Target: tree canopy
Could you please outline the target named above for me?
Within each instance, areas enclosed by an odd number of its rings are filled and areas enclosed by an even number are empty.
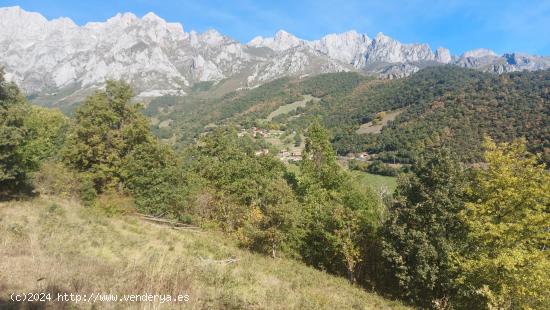
[[[87,98],[83,105],[75,113],[75,124],[68,133],[64,157],[69,166],[79,171],[88,173],[93,182],[95,187],[98,192],[118,186],[122,180],[122,167],[124,160],[137,146],[153,142],[153,137],[150,133],[147,120],[139,112],[139,105],[131,105],[132,91],[129,85],[122,82],[108,81],[105,91],[99,91]]]
[[[497,145],[491,140],[485,140],[487,168],[480,170],[475,181],[470,188],[471,198],[461,215],[468,228],[468,247],[463,256],[458,256],[458,269],[460,273],[456,281],[463,286],[463,294],[466,307],[480,303],[491,309],[542,309],[550,305],[550,254],[548,250],[550,237],[550,175],[538,161],[537,157],[526,151],[525,141],[519,141]]]
[[[4,81],[4,71],[0,68],[0,197],[5,195],[23,185],[26,181],[31,168],[24,155],[24,147],[28,140],[28,131],[25,125],[25,118],[27,115],[29,107],[25,99],[15,84]]]

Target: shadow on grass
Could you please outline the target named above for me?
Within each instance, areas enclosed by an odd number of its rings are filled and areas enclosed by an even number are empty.
[[[55,308],[55,305],[51,304],[47,304],[43,302],[18,302],[9,300],[0,299],[0,309],[5,310],[27,309],[32,310],[47,309],[48,307],[51,309]]]
[[[62,289],[59,286],[50,284],[43,289],[36,291],[31,292],[30,294],[45,294],[50,296],[50,300],[38,301],[17,301],[11,300],[10,296],[6,297],[0,297],[0,310],[10,310],[21,309],[30,310],[53,309],[74,309],[74,303],[72,307],[70,302],[61,300],[61,301],[56,300],[58,295],[59,294],[63,294],[67,291]],[[0,283],[0,290],[2,287],[2,283]]]
[[[2,184],[0,183],[0,202],[4,202],[14,200],[28,200],[36,197],[40,195],[39,194],[32,185],[26,183],[20,184],[14,188],[4,186],[2,189]]]

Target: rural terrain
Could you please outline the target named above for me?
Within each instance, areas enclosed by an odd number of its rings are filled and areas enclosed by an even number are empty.
[[[327,35],[316,40],[303,40],[285,31],[241,43],[212,29],[198,34],[149,12],[142,17],[123,12],[105,21],[78,25],[69,18],[50,19],[17,7],[0,8],[0,309],[357,309],[512,310],[550,310],[550,57],[476,49],[455,55],[445,48],[419,43],[405,44],[381,33],[372,38],[354,31]],[[58,300],[67,293],[86,300]]]

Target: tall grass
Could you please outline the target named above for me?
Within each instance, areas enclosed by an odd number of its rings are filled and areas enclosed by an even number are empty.
[[[169,294],[173,295],[186,294],[190,297],[189,302],[166,304],[141,302],[84,304],[66,303],[33,304],[37,307],[59,308],[156,309],[377,309],[405,308],[398,303],[390,301],[350,285],[344,280],[310,268],[296,261],[270,258],[239,249],[233,241],[215,232],[174,230],[168,227],[145,222],[131,215],[107,216],[104,211],[92,208],[86,208],[73,201],[42,198],[24,202],[0,203],[0,308],[4,307],[17,309],[22,305],[8,301],[11,292],[49,292],[56,297],[58,293]],[[235,262],[227,263],[222,260],[234,258]]]

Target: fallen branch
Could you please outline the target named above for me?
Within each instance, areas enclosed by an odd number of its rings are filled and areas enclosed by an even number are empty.
[[[154,217],[152,216],[138,213],[139,216],[144,220],[160,224],[165,224],[171,226],[175,229],[181,229],[179,230],[187,229],[192,230],[194,229],[199,231],[200,227],[193,225],[182,223],[172,220]]]
[[[205,264],[228,264],[235,263],[240,260],[235,258],[230,258],[222,260],[217,260],[207,259],[200,257],[201,262]]]
[[[175,230],[180,230],[194,232],[204,232],[199,228],[201,227],[181,227],[173,226],[175,227],[170,227]]]

